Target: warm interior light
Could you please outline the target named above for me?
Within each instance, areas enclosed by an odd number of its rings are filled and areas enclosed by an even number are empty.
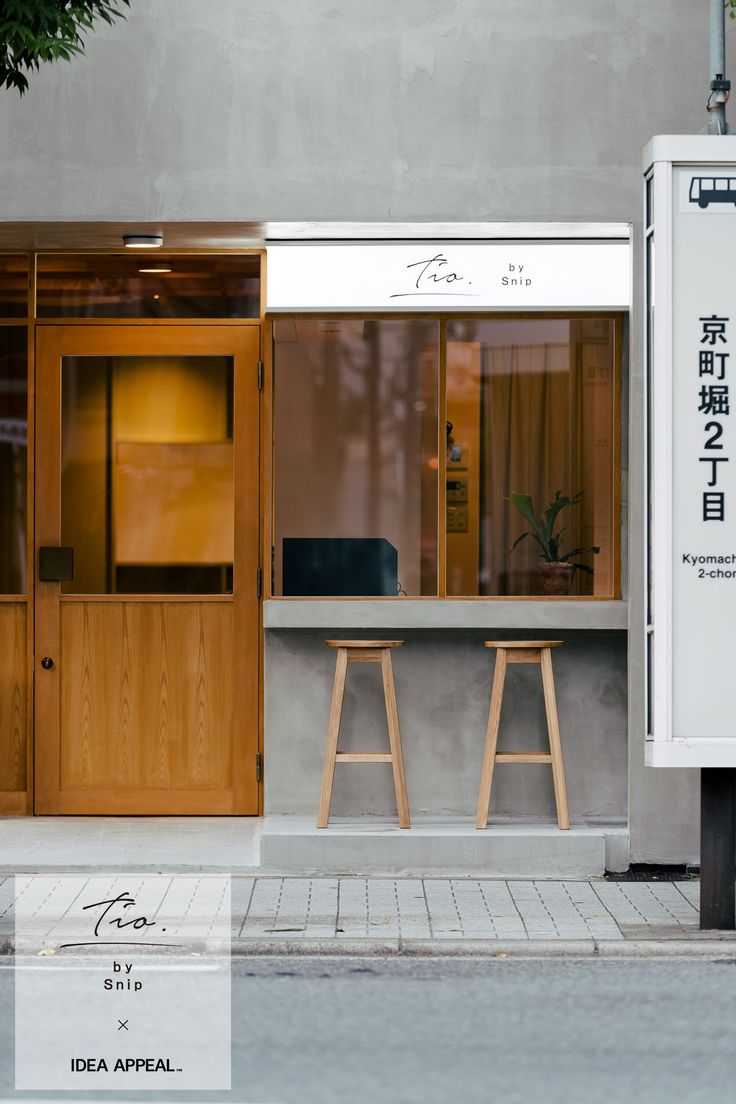
[[[160,266],[155,266],[139,267],[138,272],[142,274],[161,274],[172,273],[172,268],[161,264]]]
[[[123,244],[127,248],[145,249],[160,248],[163,243],[163,234],[123,234]]]

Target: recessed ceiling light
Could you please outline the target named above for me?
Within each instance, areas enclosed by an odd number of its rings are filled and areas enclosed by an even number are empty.
[[[162,265],[152,266],[141,266],[137,269],[139,273],[154,274],[162,274],[171,273],[172,269],[170,266]]]
[[[143,249],[160,248],[163,244],[163,234],[124,234],[123,239],[124,247],[129,248]]]

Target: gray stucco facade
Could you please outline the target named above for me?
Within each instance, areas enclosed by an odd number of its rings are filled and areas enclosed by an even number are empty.
[[[416,0],[398,5],[390,0],[285,0],[281,2],[134,0],[128,20],[90,35],[85,58],[41,69],[23,99],[8,91],[0,97],[0,248],[35,248],[52,239],[51,223],[89,223],[88,244],[118,244],[118,223],[170,227],[179,244],[197,246],[262,240],[272,223],[624,222],[632,225],[634,291],[627,352],[623,578],[625,609],[600,627],[544,626],[566,641],[556,663],[561,720],[569,726],[566,756],[572,813],[591,818],[629,819],[632,862],[683,862],[697,859],[698,788],[696,772],[644,769],[643,668],[643,538],[644,484],[641,151],[652,134],[697,132],[704,123],[707,67],[707,0],[546,0],[526,8],[511,0]],[[463,627],[391,625],[408,643],[394,659],[411,800],[417,812],[469,814],[475,804],[491,666],[481,643],[489,632],[478,619]],[[265,811],[312,814],[318,790],[333,657],[324,647],[326,620],[309,628],[274,624],[265,631]],[[498,773],[497,811],[512,816],[551,814],[552,788],[543,768]],[[506,698],[510,745],[520,747],[527,729],[540,730],[542,704],[537,669],[516,669]],[[392,812],[390,777],[378,771],[370,781],[347,774],[336,783],[335,811]],[[352,670],[345,722],[360,721],[377,740],[382,707],[371,669]],[[494,635],[534,637],[534,626],[498,625],[490,614]]]
[[[414,815],[475,815],[492,673],[491,653],[482,646],[488,632],[453,630],[403,630],[404,646],[394,652],[393,663],[411,808]],[[627,815],[626,632],[591,630],[562,632],[565,643],[554,655],[558,710],[564,724],[566,777],[572,818],[619,822]],[[335,653],[324,646],[324,630],[270,631],[267,655],[266,714],[269,732],[266,744],[266,812],[312,815],[321,780],[324,721],[328,714]],[[544,705],[538,665],[511,667],[504,700],[503,750],[546,751]],[[384,750],[386,742],[381,675],[370,665],[350,668],[343,714],[342,750]],[[493,792],[493,815],[520,818],[555,817],[554,797],[549,767],[499,769]],[[334,815],[366,814],[393,816],[396,810],[390,770],[342,770],[336,773],[333,803]],[[533,630],[496,632],[494,638],[535,639]]]
[[[283,3],[228,0],[205,6],[196,0],[133,1],[127,22],[99,30],[89,38],[86,57],[40,70],[23,100],[4,93],[0,115],[2,220],[78,219],[85,221],[150,220],[248,223],[274,220],[483,221],[640,221],[640,152],[653,133],[697,132],[703,123],[707,66],[707,0],[543,0],[527,10],[513,0],[414,0],[398,5],[388,0],[287,0]]]

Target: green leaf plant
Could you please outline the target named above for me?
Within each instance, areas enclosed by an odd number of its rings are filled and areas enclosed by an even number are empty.
[[[129,7],[131,0],[0,0],[0,87],[16,88],[21,96],[29,88],[26,73],[39,70],[42,63],[69,59],[84,52],[83,34],[92,28],[95,20],[100,19],[110,25],[118,18],[126,18],[121,6]]]
[[[565,528],[555,530],[558,516],[564,508],[579,504],[583,496],[582,490],[571,497],[565,496],[558,490],[553,501],[537,516],[534,511],[532,499],[529,494],[511,493],[508,499],[529,525],[530,529],[520,534],[514,542],[510,550],[511,553],[526,537],[531,536],[540,547],[542,559],[548,563],[568,565],[593,575],[593,568],[585,564],[573,561],[573,557],[589,553],[597,554],[600,550],[599,545],[588,548],[578,548],[562,553],[560,543]]]

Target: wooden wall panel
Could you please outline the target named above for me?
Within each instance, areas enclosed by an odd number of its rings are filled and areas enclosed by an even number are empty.
[[[233,676],[233,607],[231,602],[86,602],[66,600],[61,607],[61,655],[76,659],[61,666],[61,790],[85,791],[231,790],[232,784]]]
[[[27,609],[25,601],[16,603],[0,602],[0,812],[18,812],[18,798],[4,797],[10,794],[25,793],[27,784],[27,763],[26,750],[28,685],[27,679],[26,630]]]

